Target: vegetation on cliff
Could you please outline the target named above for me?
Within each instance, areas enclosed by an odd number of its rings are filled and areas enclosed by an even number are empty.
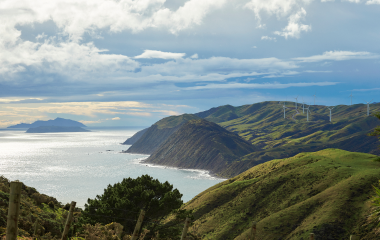
[[[316,152],[302,153],[290,158],[269,161],[254,167],[230,179],[216,185],[204,191],[185,204],[184,209],[192,209],[195,221],[191,231],[205,239],[248,239],[251,223],[257,221],[257,231],[259,239],[309,239],[309,232],[315,232],[317,239],[349,239],[349,234],[360,235],[362,239],[376,239],[372,227],[365,226],[371,205],[370,198],[373,194],[372,185],[378,182],[380,174],[380,162],[375,161],[379,156],[362,153],[355,153],[337,149],[327,149]]]
[[[54,198],[38,192],[35,188],[26,186],[23,183],[22,187],[20,209],[18,226],[19,230],[18,229],[19,236],[23,236],[27,237],[33,235],[36,221],[38,221],[37,231],[36,234],[40,237],[37,239],[59,239],[64,226],[69,208],[69,205],[63,205]],[[2,176],[0,176],[0,235],[5,235],[6,231],[7,220],[9,200],[10,184],[9,180]],[[76,217],[79,213],[78,208],[74,214]]]
[[[200,118],[191,114],[184,114],[179,116],[172,116],[164,118],[157,122],[147,129],[145,133],[128,149],[124,152],[128,153],[151,154],[163,144],[169,136],[176,131],[185,123],[190,120]]]
[[[228,164],[241,157],[256,150],[254,146],[234,133],[230,132],[216,124],[202,119],[198,119],[196,120],[191,120],[185,123],[164,142],[146,161],[146,162],[185,168],[190,168],[207,169],[217,174],[221,170]]]

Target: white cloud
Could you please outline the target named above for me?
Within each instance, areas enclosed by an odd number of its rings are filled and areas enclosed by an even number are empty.
[[[153,50],[145,50],[142,54],[135,57],[133,57],[137,59],[142,58],[152,58],[169,59],[178,59],[183,57],[187,54],[183,53],[179,53],[165,52]]]
[[[359,3],[362,1],[360,0],[344,0],[342,1],[346,1],[354,3]]]
[[[330,73],[333,71],[319,71],[311,70],[307,70],[302,72],[309,73]]]
[[[78,121],[85,125],[91,124],[95,124],[102,123],[106,120],[104,119],[101,119],[97,120],[82,120]]]
[[[198,58],[198,54],[194,54],[189,58],[196,59]]]
[[[380,0],[370,0],[366,2],[367,5],[376,4],[380,4]]]
[[[262,36],[261,39],[262,40],[276,41],[276,37]]]
[[[294,58],[292,59],[304,62],[310,62],[329,61],[339,61],[355,59],[370,59],[379,58],[379,55],[368,52],[360,51],[362,52],[342,51],[328,51],[326,52],[325,52],[321,55],[316,55],[308,57],[302,57]]]
[[[121,118],[116,116],[124,115],[151,118],[149,117],[175,115],[181,114],[183,108],[190,108],[186,105],[151,104],[147,104],[142,102],[130,101],[124,101],[122,102],[72,102],[50,103],[12,103],[10,104],[4,103],[0,105],[0,127],[5,127],[23,122],[26,123],[30,123],[39,120],[44,120],[51,119],[46,116],[56,116],[61,114],[77,116],[84,116],[90,119],[83,120],[79,121],[85,124],[90,124],[101,123],[107,121],[114,121],[121,120]],[[76,119],[74,117],[70,119]]]
[[[141,31],[148,28],[164,28],[173,33],[201,24],[204,17],[211,12],[224,6],[227,0],[190,0],[176,10],[172,11],[164,6],[166,0],[125,0],[115,1],[93,0],[57,0],[53,1],[45,0],[36,0],[34,1],[22,0],[15,1],[11,0],[5,0],[0,3],[0,10],[4,10],[0,17],[1,23],[7,25],[0,32],[1,37],[5,32],[9,41],[15,41],[19,35],[19,31],[14,28],[14,26],[32,24],[37,22],[42,23],[51,20],[56,24],[64,35],[68,36],[73,41],[77,42],[82,39],[84,33],[96,34],[97,30],[108,28],[112,32],[119,32],[125,30],[131,30],[135,32]]]
[[[154,64],[150,66],[141,66],[141,72],[145,74],[156,74],[176,76],[197,75],[204,76],[208,74],[214,74],[215,77],[219,74],[231,75],[245,73],[252,73],[256,71],[270,71],[282,69],[291,69],[299,67],[292,61],[286,61],[276,58],[245,59],[240,59],[224,57],[213,57],[206,59],[190,59],[188,58],[175,61],[171,61],[161,64]]]
[[[371,88],[369,89],[353,89],[352,91],[362,92],[375,91],[380,91],[380,88]]]
[[[301,32],[306,32],[311,30],[311,26],[309,25],[301,24],[300,21],[305,17],[306,13],[305,9],[301,8],[298,12],[290,16],[289,19],[288,25],[281,31],[276,31],[273,33],[282,36],[286,39],[289,37],[295,38],[299,38]]]
[[[314,0],[250,0],[245,6],[245,8],[251,9],[254,13],[259,22],[259,25],[261,25],[262,14],[265,13],[271,16],[271,15],[275,15],[279,18],[284,17],[286,17],[294,13],[299,11],[302,7],[303,6],[308,4],[312,2]]]
[[[0,44],[0,69],[0,73],[4,76],[3,80],[10,78],[19,72],[26,72],[28,67],[30,72],[48,73],[52,73],[70,76],[71,79],[78,79],[87,75],[98,76],[110,71],[114,72],[123,71],[133,71],[140,64],[126,56],[114,54],[104,54],[105,50],[101,50],[95,47],[93,43],[81,44],[73,42],[65,42],[57,43],[51,39],[40,43],[34,43],[29,41],[25,41],[13,46],[4,47]]]
[[[281,83],[275,82],[273,83],[237,83],[215,84],[210,84],[203,86],[199,86],[184,88],[187,90],[193,90],[214,89],[238,89],[236,88],[243,89],[282,89],[292,87],[300,87],[321,86],[329,86],[338,84],[338,82],[315,82],[293,83]]]
[[[42,98],[0,98],[0,103],[12,103],[23,102],[36,100],[39,101],[45,100]]]

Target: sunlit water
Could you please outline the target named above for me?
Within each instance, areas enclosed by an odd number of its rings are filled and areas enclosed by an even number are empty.
[[[130,154],[120,153],[122,150],[126,150],[129,146],[120,144],[140,129],[93,129],[92,132],[76,133],[45,133],[41,134],[25,133],[25,130],[0,130],[0,174],[11,180],[19,180],[29,186],[34,187],[41,193],[53,196],[63,203],[76,201],[78,206],[83,206],[87,199],[102,194],[107,185],[119,182],[124,178],[135,178],[142,175],[147,174],[163,182],[168,181],[183,194],[182,200],[186,202],[201,192],[223,180],[212,177],[205,171],[177,169],[140,163],[147,155]]]

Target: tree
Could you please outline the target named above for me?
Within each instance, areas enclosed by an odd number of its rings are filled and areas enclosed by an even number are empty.
[[[173,189],[173,185],[169,184],[168,182],[162,183],[148,175],[143,175],[135,179],[129,178],[125,178],[119,183],[114,184],[113,186],[109,185],[104,191],[103,195],[97,195],[95,199],[88,199],[83,212],[81,222],[85,224],[89,223],[93,225],[99,223],[105,225],[113,222],[117,222],[123,225],[125,232],[132,233],[141,210],[144,209],[145,213],[144,221],[142,227],[149,228],[153,232],[158,229],[155,223],[161,220],[170,213],[175,212],[183,216],[184,212],[179,209],[183,203],[181,199],[182,195],[177,189]]]
[[[370,136],[379,136],[379,140],[380,138],[380,126],[379,126],[375,128],[374,131],[368,134]],[[374,114],[379,120],[380,118],[380,113],[376,113]]]

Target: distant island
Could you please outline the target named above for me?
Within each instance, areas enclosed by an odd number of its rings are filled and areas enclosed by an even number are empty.
[[[86,127],[85,125],[79,122],[73,120],[61,118],[55,118],[57,119],[44,121],[40,120],[36,121],[33,123],[32,124],[22,123],[15,125],[7,127],[9,128],[34,128],[46,126],[66,127],[77,127],[81,128],[82,127]]]
[[[87,130],[80,127],[71,127],[53,126],[39,126],[41,127],[30,128],[25,132],[28,133],[45,133],[62,132],[90,132],[90,130]]]
[[[55,118],[57,119],[44,121],[40,120],[36,121],[33,123],[29,124],[25,123],[21,123],[16,125],[10,126],[7,128],[27,128],[29,129],[25,132],[28,133],[39,133],[60,132],[90,132],[90,130],[83,129],[82,127],[86,127],[85,125],[79,122],[73,120],[61,118]]]

